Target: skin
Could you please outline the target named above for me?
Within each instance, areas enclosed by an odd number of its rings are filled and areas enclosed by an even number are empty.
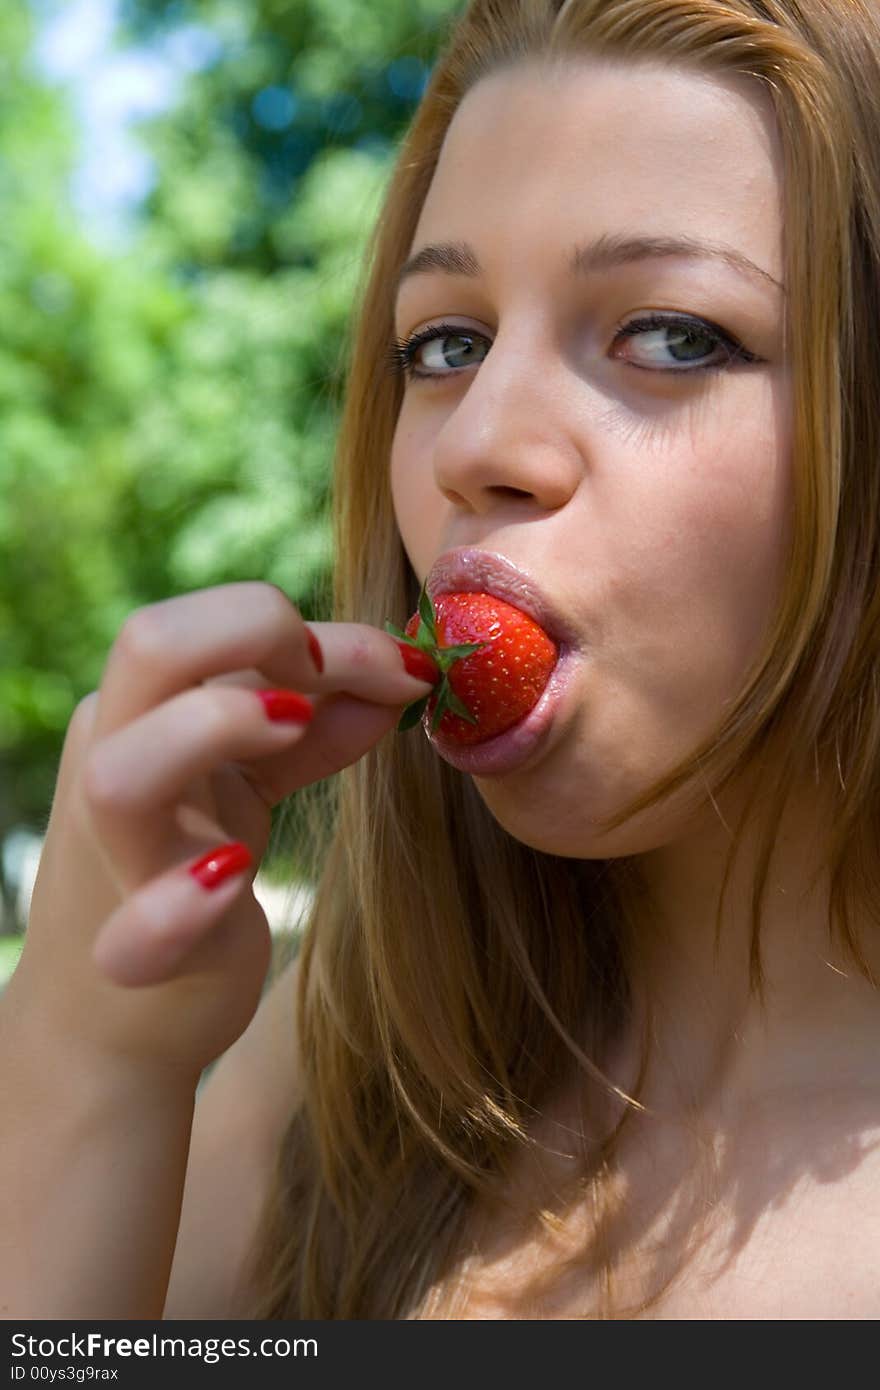
[[[648,62],[632,65],[581,57],[550,74],[534,61],[494,73],[467,94],[453,121],[411,245],[466,240],[483,268],[477,278],[434,270],[406,279],[395,304],[398,338],[446,320],[479,336],[468,359],[455,339],[421,348],[417,365],[444,380],[408,381],[391,452],[391,482],[397,522],[413,569],[421,581],[443,550],[466,544],[499,552],[526,569],[575,626],[581,639],[574,679],[547,743],[516,772],[474,781],[498,823],[523,843],[551,853],[588,859],[636,855],[654,904],[640,937],[635,999],[654,997],[656,1056],[645,1095],[668,1114],[694,1106],[722,1148],[731,1186],[763,1203],[758,1175],[768,1142],[784,1146],[786,1186],[806,1176],[819,1185],[847,1169],[839,1144],[858,1139],[862,1168],[880,1123],[875,1061],[880,1034],[877,995],[826,940],[827,882],[806,883],[833,815],[829,775],[800,787],[783,820],[765,906],[766,1013],[749,993],[747,976],[754,839],[751,835],[732,884],[720,953],[712,954],[714,918],[728,843],[747,778],[714,806],[703,792],[640,815],[608,835],[598,825],[660,776],[719,722],[760,652],[784,578],[793,506],[790,370],[785,356],[785,290],[711,259],[642,260],[575,280],[565,272],[571,247],[602,233],[685,234],[734,247],[781,284],[784,278],[781,151],[770,100],[756,83]],[[759,359],[716,372],[662,371],[681,365],[663,332],[618,340],[619,325],[651,310],[684,313],[717,323]],[[609,1069],[622,1084],[632,1079],[630,1049],[625,1045]],[[723,361],[723,352],[701,341],[691,347],[697,362]],[[827,1266],[830,1238],[816,1254]]]

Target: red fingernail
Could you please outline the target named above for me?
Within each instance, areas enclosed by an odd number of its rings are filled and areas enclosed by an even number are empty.
[[[191,866],[189,871],[203,887],[210,890],[216,887],[225,880],[248,869],[253,861],[251,853],[246,845],[240,842],[232,842],[209,851]]]
[[[324,660],[322,650],[317,638],[310,628],[306,628],[309,650],[315,666],[319,674],[323,673],[324,669]]]
[[[256,691],[264,706],[268,718],[273,721],[307,723],[313,718],[313,706],[307,698],[295,691],[272,689]]]
[[[440,676],[440,672],[434,661],[424,652],[398,640],[397,644],[402,656],[407,673],[432,685],[436,683]]]

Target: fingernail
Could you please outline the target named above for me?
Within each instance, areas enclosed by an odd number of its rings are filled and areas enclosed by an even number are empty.
[[[190,872],[205,889],[213,889],[225,880],[249,868],[253,862],[253,858],[247,846],[240,842],[233,842],[228,844],[219,846],[205,854],[189,868]]]
[[[264,706],[268,719],[279,722],[287,722],[308,723],[313,717],[313,707],[310,701],[298,692],[288,690],[268,689],[256,691]]]
[[[440,676],[440,672],[434,661],[424,652],[405,643],[398,641],[397,642],[407,673],[419,680],[425,681],[432,685],[436,683]]]
[[[311,629],[307,627],[306,630],[309,650],[315,666],[319,674],[322,674],[324,670],[324,660],[322,650],[319,642],[316,636]]]

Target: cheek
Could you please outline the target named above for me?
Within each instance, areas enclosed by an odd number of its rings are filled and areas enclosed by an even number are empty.
[[[645,693],[653,689],[659,708],[673,709],[689,723],[702,712],[704,719],[735,695],[756,655],[779,598],[789,541],[793,500],[788,435],[780,416],[751,402],[751,409],[734,421],[724,412],[713,429],[680,441],[679,449],[659,451],[639,476],[634,514],[640,521],[623,534],[629,537],[611,568],[613,591],[609,596],[609,611],[616,615],[611,642],[624,635],[624,646],[616,649],[616,662]]]
[[[726,636],[732,661],[739,667],[751,657],[775,609],[782,583],[793,514],[793,497],[789,434],[775,412],[762,411],[753,401],[751,409],[715,436],[694,458],[682,497],[677,553],[683,570],[689,566],[689,590],[707,619],[716,618]]]
[[[440,538],[443,526],[444,500],[435,487],[430,467],[431,450],[428,440],[420,436],[414,426],[406,420],[404,407],[395,432],[390,459],[390,482],[394,512],[400,534],[412,566],[418,575],[426,573],[441,547]]]

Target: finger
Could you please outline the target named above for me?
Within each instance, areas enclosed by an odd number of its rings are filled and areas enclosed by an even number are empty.
[[[92,959],[105,976],[119,985],[139,987],[167,982],[184,970],[187,959],[211,934],[225,913],[242,891],[250,886],[253,876],[253,859],[243,845],[222,845],[184,866],[176,866],[128,896],[105,922],[92,948]]]
[[[307,735],[290,750],[283,750],[261,759],[253,759],[244,770],[251,784],[269,807],[274,807],[294,791],[327,777],[357,761],[372,747],[395,728],[400,716],[400,708],[366,702],[342,694],[316,700],[314,714]]]
[[[310,690],[319,676],[310,650],[309,630],[292,602],[276,586],[256,581],[224,585],[179,596],[136,610],[126,621],[110,652],[100,686],[95,731],[97,738],[115,731],[171,696],[229,670],[252,667],[266,674],[266,686]]]
[[[318,681],[308,688],[320,693],[341,692],[362,700],[399,707],[423,696],[431,690],[435,678],[424,680],[409,673],[405,664],[403,650],[395,638],[381,629],[362,623],[316,623],[309,624],[318,637],[324,657],[324,670]],[[426,665],[433,666],[429,659]]]
[[[130,819],[145,815],[154,818],[158,809],[176,805],[194,780],[230,760],[243,762],[284,749],[303,737],[313,716],[313,702],[296,692],[264,692],[274,713],[283,700],[285,719],[270,718],[264,700],[251,690],[203,686],[172,698],[95,743],[88,755],[83,778],[84,792],[92,814],[102,829],[118,825],[121,818],[128,822],[125,833],[131,834]]]
[[[329,623],[314,622],[307,625],[319,643],[322,656],[322,670],[319,678],[310,680],[307,686],[309,693],[345,692],[361,699],[399,707],[423,696],[433,687],[433,679],[414,678],[407,670],[400,644],[389,634],[367,624]],[[221,673],[203,680],[204,685],[229,685],[257,689],[266,687],[268,674],[264,671],[251,668]],[[422,665],[427,673],[432,664],[429,659],[422,659]],[[406,654],[412,662],[412,648]],[[419,662],[421,654],[415,654],[415,663]]]
[[[398,643],[390,635],[367,624],[305,624],[295,606],[274,586],[255,581],[198,591],[140,609],[128,619],[110,653],[101,684],[95,730],[97,736],[107,735],[171,696],[200,683],[229,683],[229,673],[246,672],[250,680],[256,672],[261,684],[317,693],[344,690],[358,697],[400,707],[426,693],[431,685],[407,673]],[[310,635],[316,636],[324,670],[318,673],[310,648]]]

